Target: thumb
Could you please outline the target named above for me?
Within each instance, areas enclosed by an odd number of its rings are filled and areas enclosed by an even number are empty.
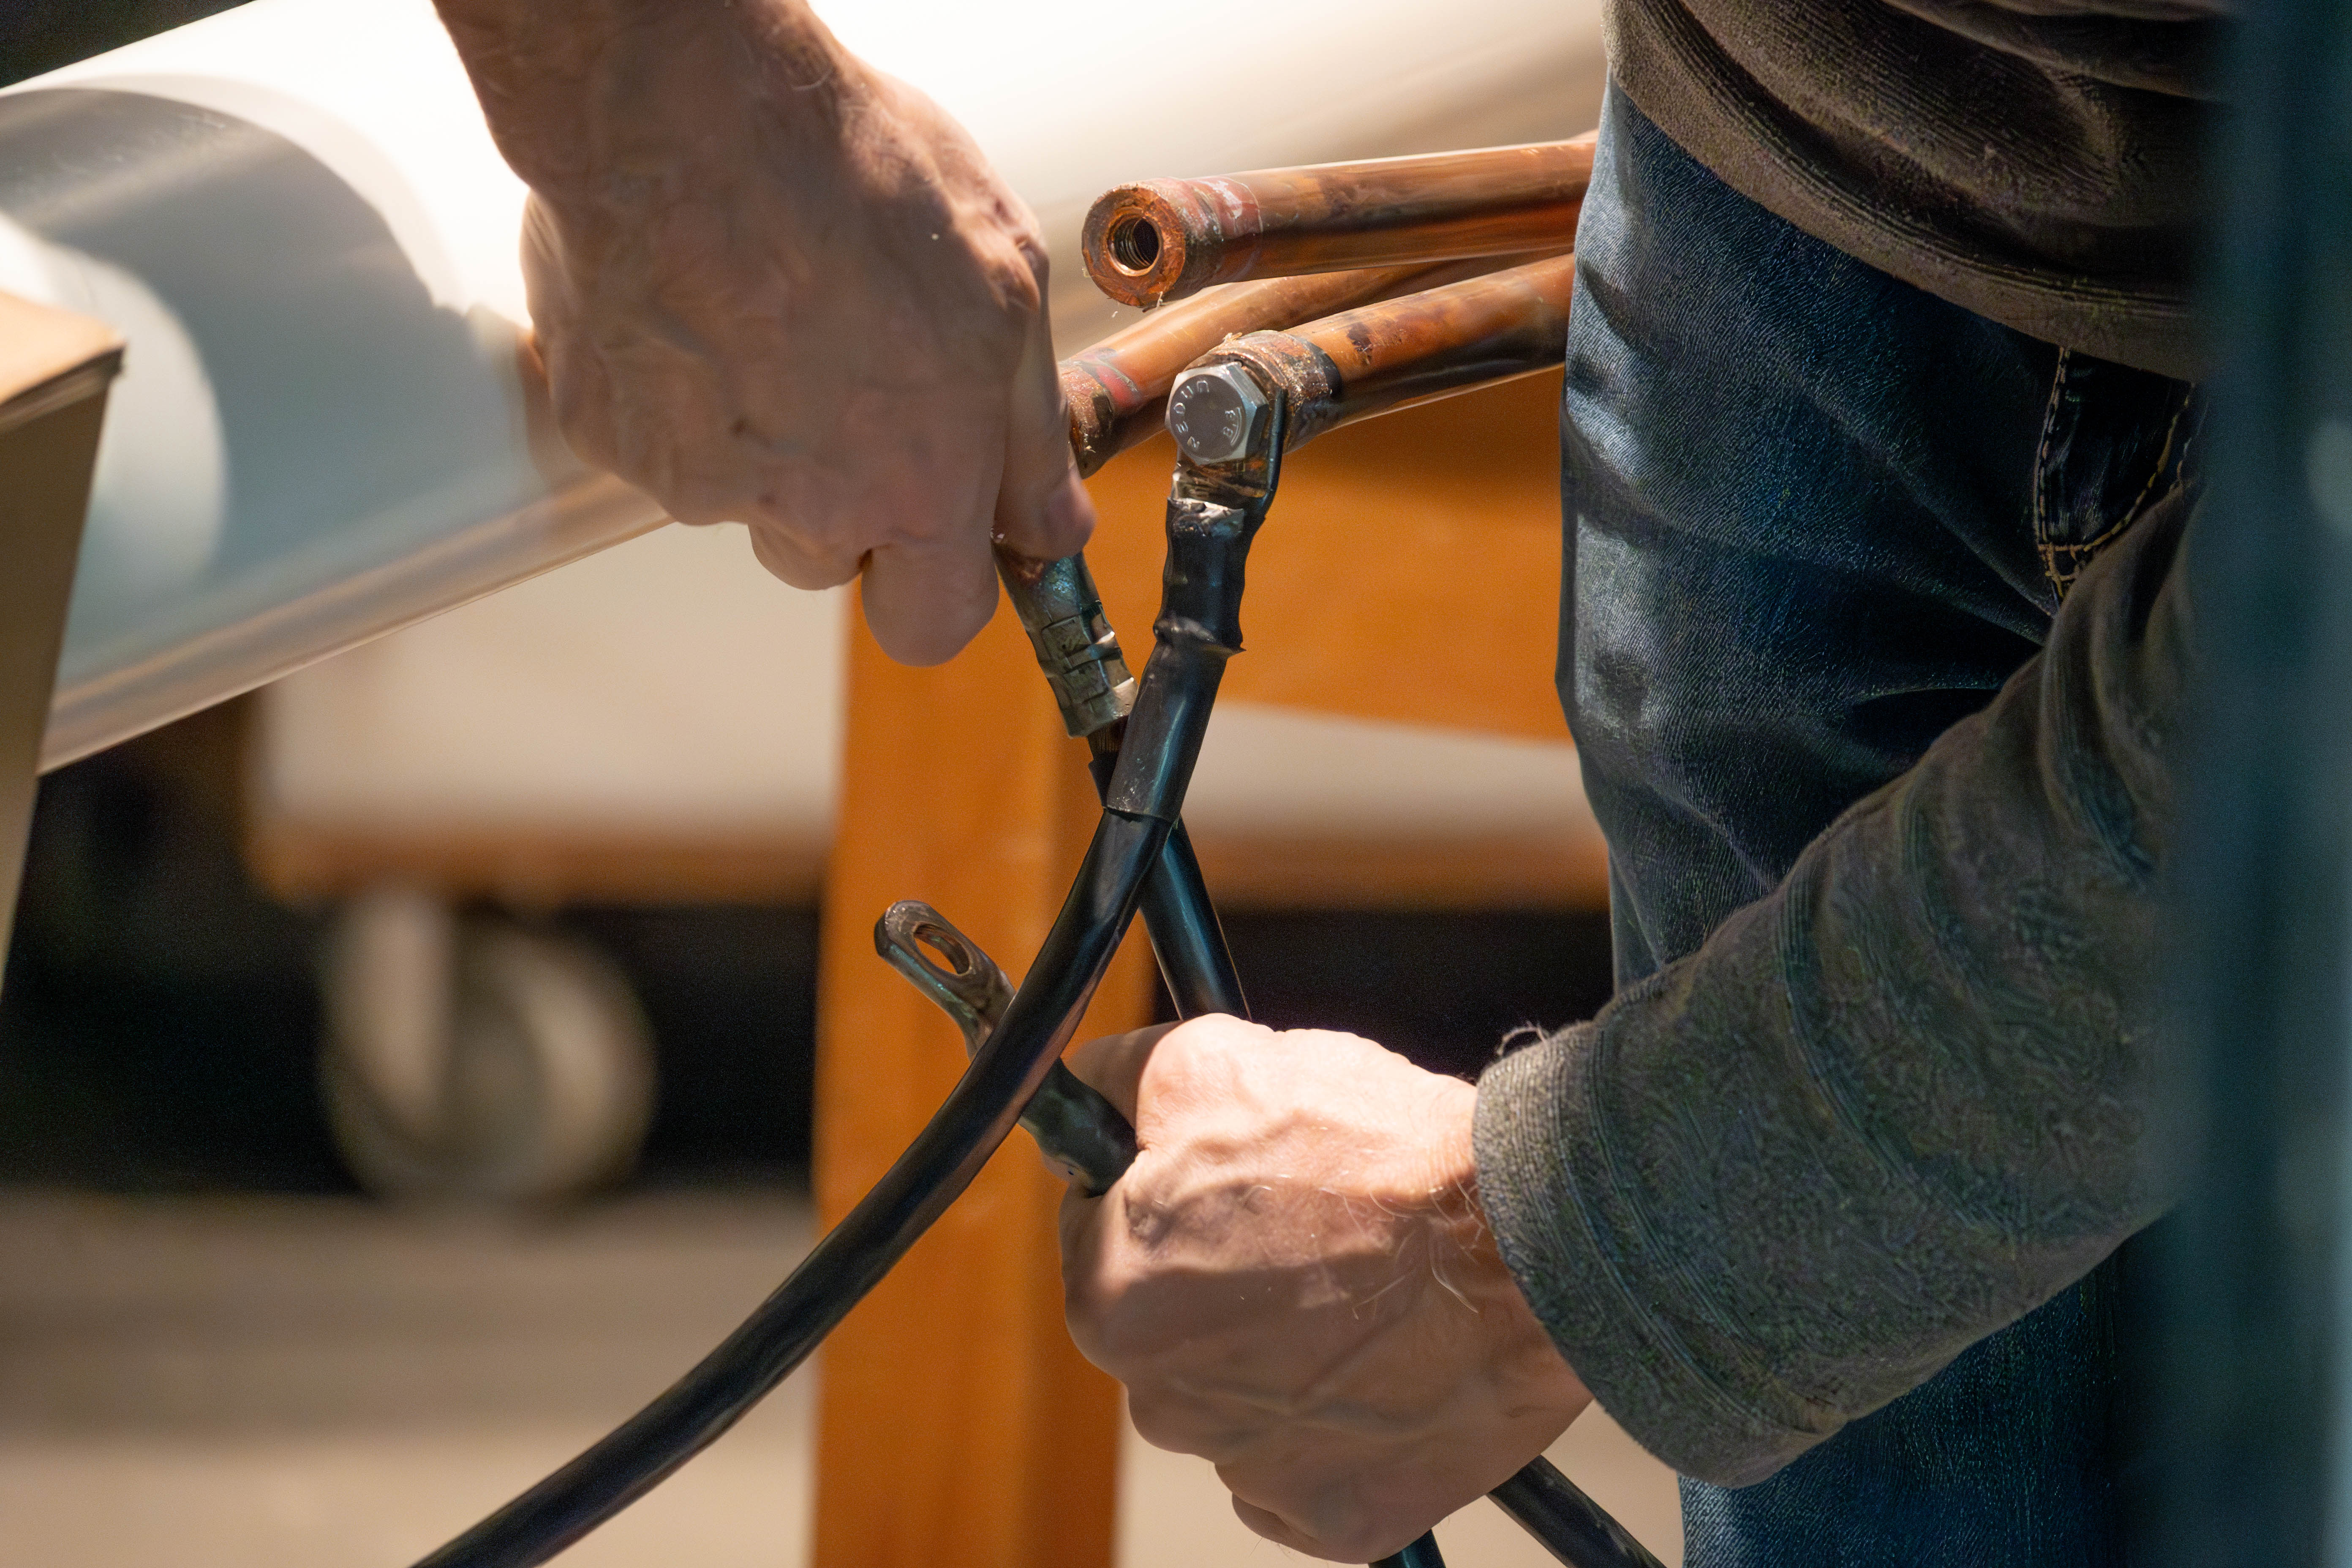
[[[1179,1026],[1171,1023],[1153,1026],[1116,1036],[1097,1037],[1075,1048],[1064,1059],[1073,1074],[1102,1094],[1133,1125],[1137,1125],[1139,1081],[1153,1049],[1162,1038]]]
[[[1071,458],[1068,414],[1054,354],[1045,291],[1046,269],[1042,257],[1033,258],[1041,298],[1009,390],[1006,450],[994,515],[996,535],[1016,552],[1040,560],[1055,560],[1083,549],[1094,528],[1095,510]]]

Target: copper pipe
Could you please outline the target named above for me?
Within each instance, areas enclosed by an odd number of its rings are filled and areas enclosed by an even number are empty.
[[[1192,179],[1159,179],[1117,187],[1097,201],[1085,224],[1082,252],[1089,275],[1105,294],[1124,303],[1148,306],[1178,300],[1221,282],[1561,248],[1570,246],[1594,158],[1593,132],[1565,142],[1264,171]]]
[[[1282,331],[1262,331],[1231,340],[1195,363],[1241,363],[1288,395],[1290,448],[1341,425],[1552,367],[1562,362],[1574,271],[1572,252],[1346,311]]]
[[[1138,444],[1159,429],[1166,396],[1176,376],[1211,348],[1233,335],[1296,323],[1394,294],[1427,268],[1399,267],[1360,269],[1234,286],[1154,311],[1061,363],[1060,378],[1070,410],[1073,453],[1081,474],[1090,476],[1119,452]]]
[[[1181,373],[1228,337],[1311,321],[1340,310],[1496,270],[1511,258],[1481,258],[1433,266],[1421,265],[1358,269],[1228,286],[1159,310],[1060,363],[1060,379],[1070,411],[1072,450],[1081,475],[1091,476],[1114,457],[1160,431],[1167,395]]]

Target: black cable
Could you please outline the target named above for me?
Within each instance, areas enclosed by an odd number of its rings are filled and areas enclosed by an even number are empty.
[[[1226,658],[1238,649],[1242,559],[1263,510],[1179,499],[1170,500],[1170,561],[1162,614],[1127,727],[1135,741],[1109,768],[1103,815],[1067,899],[1007,1011],[931,1121],[872,1190],[750,1318],[675,1385],[590,1448],[418,1564],[418,1568],[536,1568],[633,1502],[726,1431],[797,1367],[963,1190],[1006,1136],[1059,1058],[1128,929],[1152,870],[1167,864],[1173,938],[1189,952],[1214,931],[1196,865],[1165,858]]]
[[[1005,1137],[1068,1041],[1130,921],[1146,876],[1159,860],[1171,826],[1165,820],[1105,812],[1066,902],[1006,1016],[926,1127],[856,1208],[741,1325],[671,1388],[574,1459],[420,1563],[417,1568],[532,1568],[557,1554],[636,1500],[721,1435],[796,1368],[962,1191]]]
[[[1547,1459],[1538,1458],[1489,1494],[1501,1509],[1569,1568],[1663,1568],[1659,1562],[1637,1540]]]
[[[1246,1014],[1246,1003],[1179,814],[1226,659],[1238,649],[1243,559],[1274,487],[1270,465],[1261,491],[1237,506],[1177,495],[1170,502],[1170,554],[1162,614],[1127,731],[1138,743],[1098,753],[1096,777],[1107,805],[1069,895],[1018,993],[939,1110],[871,1191],[740,1327],[667,1391],[572,1460],[418,1563],[417,1568],[537,1568],[628,1506],[729,1429],[799,1365],[967,1186],[1010,1131],[1058,1060],[1140,905],[1180,1012]],[[1494,1494],[1499,1503],[1572,1568],[1659,1568],[1654,1560],[1540,1458]],[[1444,1568],[1433,1535],[1426,1535],[1379,1568]],[[1283,416],[1277,410],[1272,448],[1278,460]]]
[[[1144,889],[1139,908],[1164,981],[1180,1019],[1218,1013],[1248,1017],[1246,998],[1189,836],[1181,820],[1176,823]],[[1107,795],[1118,754],[1118,735],[1109,736],[1089,764],[1098,795]]]

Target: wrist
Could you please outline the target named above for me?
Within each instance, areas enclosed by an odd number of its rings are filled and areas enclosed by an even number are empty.
[[[1439,1077],[1433,1084],[1418,1142],[1425,1168],[1425,1188],[1448,1224],[1460,1230],[1465,1239],[1483,1234],[1486,1226],[1477,1194],[1475,1147],[1475,1087],[1450,1077]]]
[[[1491,1314],[1486,1330],[1495,1346],[1497,1367],[1510,1369],[1507,1380],[1517,1400],[1557,1412],[1564,1426],[1591,1399],[1528,1300],[1503,1255],[1480,1198],[1475,1148],[1475,1086],[1448,1079],[1430,1149],[1434,1180],[1448,1195],[1442,1206],[1463,1267],[1465,1296]]]

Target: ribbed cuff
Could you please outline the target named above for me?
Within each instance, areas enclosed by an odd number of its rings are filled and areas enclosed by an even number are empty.
[[[1773,1421],[1703,1368],[1668,1321],[1669,1305],[1679,1286],[1664,1267],[1641,1257],[1635,1227],[1605,1217],[1629,1210],[1628,1194],[1610,1198],[1608,1142],[1590,1089],[1605,1051],[1600,1027],[1589,1023],[1544,1039],[1499,1060],[1479,1080],[1474,1134],[1480,1200],[1502,1253],[1528,1301],[1579,1377],[1614,1420],[1649,1452],[1682,1474],[1729,1487],[1760,1480],[1826,1436]]]

